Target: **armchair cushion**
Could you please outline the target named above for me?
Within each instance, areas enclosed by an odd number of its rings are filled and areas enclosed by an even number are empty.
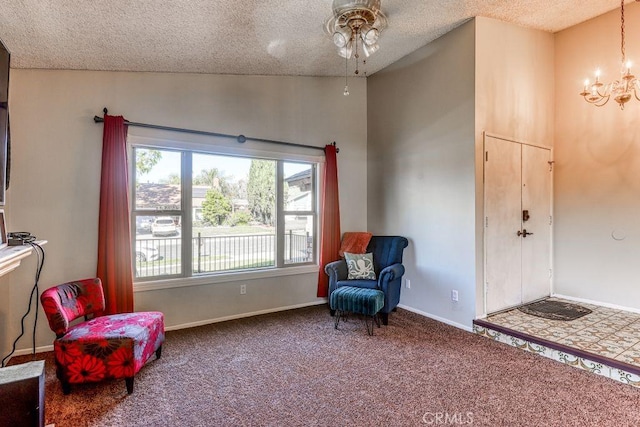
[[[378,288],[378,280],[356,279],[351,280],[342,280],[337,282],[336,289],[343,286],[347,286],[363,288],[376,289]]]
[[[152,355],[164,342],[164,329],[163,314],[159,312],[139,312],[98,317],[71,327],[66,334],[54,341],[54,352],[58,366],[62,367],[58,374],[70,384],[99,381],[110,378],[120,379],[134,376],[145,364]]]
[[[361,279],[376,280],[376,275],[374,269],[373,258],[373,254],[369,253],[365,254],[354,254],[346,252],[344,254],[348,269],[348,280],[357,279]]]

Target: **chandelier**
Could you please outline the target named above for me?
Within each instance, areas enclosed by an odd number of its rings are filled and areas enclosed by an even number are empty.
[[[387,18],[380,8],[380,0],[333,0],[332,8],[333,14],[325,23],[325,32],[332,37],[334,43],[338,49],[338,54],[345,59],[345,84],[344,95],[348,97],[349,91],[347,78],[348,70],[348,60],[354,57],[356,62],[355,74],[359,75],[359,61],[361,52],[367,58],[379,49],[378,40],[380,34],[387,26]]]
[[[621,0],[621,78],[605,85],[600,80],[600,70],[598,69],[595,74],[595,82],[591,84],[589,80],[585,80],[583,91],[579,94],[589,103],[600,107],[606,104],[611,97],[618,103],[621,109],[624,109],[625,104],[632,99],[633,96],[640,101],[638,94],[640,90],[640,83],[631,72],[631,62],[626,60],[625,45],[625,27],[624,0]]]

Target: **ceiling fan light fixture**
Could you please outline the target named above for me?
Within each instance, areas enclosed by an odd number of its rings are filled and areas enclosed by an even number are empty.
[[[345,47],[351,39],[351,33],[350,29],[346,28],[340,28],[335,31],[333,35],[333,41],[336,46],[340,49]]]
[[[355,74],[359,75],[359,54],[361,50],[366,58],[379,50],[378,40],[381,33],[388,25],[387,17],[381,9],[381,0],[333,0],[332,7],[332,15],[325,22],[324,28],[326,33],[332,37],[334,45],[338,48],[338,53],[341,58],[349,59],[353,56],[356,61]],[[345,79],[347,78],[348,68],[345,64]],[[349,90],[344,90],[346,96]]]
[[[352,57],[353,53],[353,47],[352,43],[348,42],[346,46],[343,47],[338,50],[338,54],[343,58],[349,59]]]
[[[369,45],[370,46],[376,44],[378,40],[379,36],[379,31],[376,27],[372,27],[362,32],[361,35],[363,41],[365,45]]]
[[[362,45],[362,48],[364,53],[367,58],[377,51],[378,51],[380,46],[377,44],[368,45],[366,43]]]

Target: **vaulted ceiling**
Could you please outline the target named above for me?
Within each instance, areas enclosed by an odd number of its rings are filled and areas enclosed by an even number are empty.
[[[344,61],[338,56],[330,38],[323,31],[323,23],[331,14],[332,0],[114,0],[98,1],[76,0],[3,0],[0,4],[0,37],[12,53],[12,68],[19,68],[177,72],[229,74],[335,76],[344,75]],[[372,74],[449,31],[473,16],[492,17],[527,27],[556,32],[619,7],[617,0],[429,0],[382,0],[382,7],[389,19],[389,27],[381,34],[379,51],[369,58],[365,70]]]

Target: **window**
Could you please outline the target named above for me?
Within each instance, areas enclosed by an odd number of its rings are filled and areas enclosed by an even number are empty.
[[[133,247],[135,256],[133,262],[136,281],[285,267],[315,263],[316,255],[317,201],[316,163],[224,155],[181,150],[135,146],[132,151],[133,187],[132,222]]]

